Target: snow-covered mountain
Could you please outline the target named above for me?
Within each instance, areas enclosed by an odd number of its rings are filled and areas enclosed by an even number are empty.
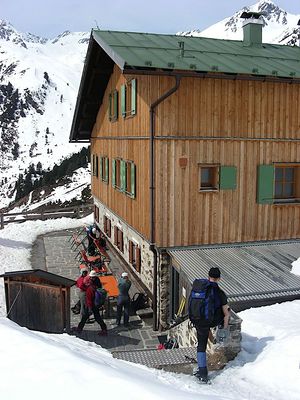
[[[19,174],[24,174],[31,164],[37,165],[44,170],[49,169],[69,155],[79,151],[82,146],[68,143],[68,139],[85,55],[89,38],[89,33],[78,33],[64,32],[53,40],[38,37],[31,34],[23,34],[16,31],[13,26],[0,19],[0,169],[0,208],[8,205],[15,197],[14,188]]]
[[[29,169],[30,163],[42,170],[50,169],[71,154],[79,151],[82,146],[68,143],[69,134],[85,55],[89,38],[89,32],[73,33],[66,31],[53,40],[42,38],[29,33],[25,34],[19,32],[10,24],[0,19],[0,208],[7,206],[16,196],[15,186],[20,174],[24,174]],[[202,31],[194,30],[178,33],[184,35],[201,36],[228,39],[242,40],[243,35],[241,13],[248,10],[263,12],[264,16],[263,42],[294,45],[299,43],[300,31],[298,24],[300,15],[293,15],[280,8],[272,1],[265,0],[237,11],[234,15],[223,20]]]
[[[264,14],[262,18],[264,22],[263,33],[263,42],[268,43],[286,44],[291,45],[299,44],[300,32],[300,28],[298,25],[300,15],[294,15],[287,12],[276,5],[273,1],[267,0],[262,0],[253,5],[245,7],[235,13],[231,16],[217,23],[202,31],[197,29],[186,32],[181,32],[178,34],[189,36],[197,36],[223,39],[242,40],[243,38],[243,32],[242,25],[243,21],[240,17],[243,11],[251,11],[260,12]]]

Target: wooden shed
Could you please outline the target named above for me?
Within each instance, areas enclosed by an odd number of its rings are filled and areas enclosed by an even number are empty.
[[[70,329],[70,289],[76,282],[70,279],[38,269],[31,270],[7,272],[0,276],[4,278],[7,317],[22,326],[35,330],[51,333],[57,333],[68,332]]]

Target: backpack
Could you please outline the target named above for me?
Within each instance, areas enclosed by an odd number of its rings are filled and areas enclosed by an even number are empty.
[[[190,319],[193,324],[198,325],[202,325],[209,326],[214,322],[216,314],[216,310],[220,308],[221,304],[217,289],[219,288],[216,282],[211,282],[207,279],[195,279],[193,283],[192,288],[189,299],[188,306],[188,314]]]
[[[95,292],[95,296],[94,303],[96,307],[100,307],[104,305],[107,295],[107,291],[103,288],[97,288]]]
[[[148,307],[148,297],[146,294],[142,293],[135,293],[131,301],[131,308],[134,313],[138,310],[140,309],[144,309]]]

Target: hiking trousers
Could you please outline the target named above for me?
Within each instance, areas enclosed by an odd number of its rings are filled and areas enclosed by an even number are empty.
[[[126,299],[118,299],[117,304],[117,316],[116,323],[119,325],[121,322],[122,315],[123,313],[123,308],[124,310],[124,325],[127,325],[129,322],[129,315],[130,303],[130,299],[128,298]]]
[[[98,308],[94,306],[92,309],[94,317],[97,322],[100,326],[102,331],[106,331],[107,329],[107,327],[101,316]],[[87,307],[85,305],[81,320],[78,325],[78,330],[82,331],[85,325],[85,324],[89,317],[89,311]]]
[[[197,352],[206,352],[206,348],[207,346],[210,329],[210,327],[201,327],[197,325],[195,326],[197,333],[197,342],[198,340],[197,348]]]

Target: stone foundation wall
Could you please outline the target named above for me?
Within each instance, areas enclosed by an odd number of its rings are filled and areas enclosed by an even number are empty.
[[[104,215],[111,220],[111,237],[108,239],[114,248],[121,256],[127,263],[129,267],[132,271],[144,284],[149,290],[152,294],[153,284],[153,253],[149,249],[149,243],[136,232],[121,219],[104,206],[104,205],[94,198],[94,203],[99,209],[99,220],[98,225],[102,232],[104,232]],[[129,263],[129,239],[135,243],[140,247],[141,251],[141,272],[139,273],[135,270],[133,266]],[[114,244],[114,227],[116,226],[123,231],[123,236],[124,250],[122,253]]]
[[[223,368],[230,360],[234,359],[241,349],[241,325],[242,321],[232,310],[229,325],[230,335],[228,343],[223,346],[212,344],[209,340],[207,350],[207,356],[208,366],[210,370],[218,370]],[[196,330],[190,323],[189,319],[188,319],[173,328],[169,329],[168,334],[168,338],[176,338],[180,347],[197,347],[197,341]],[[213,327],[212,331],[215,335],[215,330]]]

